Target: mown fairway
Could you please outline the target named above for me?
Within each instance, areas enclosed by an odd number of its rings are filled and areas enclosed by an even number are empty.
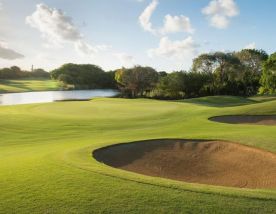
[[[256,190],[220,187],[187,183],[141,175],[109,167],[100,163],[93,159],[91,154],[93,150],[109,145],[118,143],[159,138],[213,139],[227,140],[271,151],[276,153],[276,126],[224,124],[209,121],[208,117],[227,114],[276,114],[276,100],[270,100],[265,102],[231,97],[214,97],[209,98],[190,100],[185,102],[174,102],[137,99],[133,100],[121,99],[97,99],[87,102],[61,102],[55,103],[0,107],[0,192],[0,213],[140,213],[276,213],[276,190]]]
[[[21,80],[4,80],[0,81],[0,93],[7,92],[13,93],[14,92],[19,92],[38,91],[57,90],[60,88],[59,84],[57,81],[45,79],[36,79],[38,80],[33,79],[27,80],[29,79],[23,79]]]

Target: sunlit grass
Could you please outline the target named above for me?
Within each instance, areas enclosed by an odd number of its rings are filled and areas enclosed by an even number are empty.
[[[59,83],[57,81],[46,79],[25,79],[21,80],[1,80],[0,83],[0,93],[6,92],[4,93],[11,92],[19,92],[38,91],[57,90],[60,88],[61,88]]]
[[[242,98],[219,97],[215,98],[209,97],[199,104],[198,100],[186,102],[173,102],[142,99],[113,99],[101,98],[83,102],[64,102],[0,107],[0,182],[0,213],[111,213],[183,213],[187,212],[194,213],[272,213],[276,211],[276,190],[254,190],[230,188],[193,184],[145,176],[112,168],[97,162],[91,155],[92,151],[98,148],[112,144],[146,139],[163,138],[208,139],[219,139],[232,141],[276,152],[276,126],[248,125],[234,125],[211,122],[207,119],[212,116],[228,114],[276,114],[276,101],[258,102],[251,102]],[[230,102],[233,98],[237,106],[233,106]]]

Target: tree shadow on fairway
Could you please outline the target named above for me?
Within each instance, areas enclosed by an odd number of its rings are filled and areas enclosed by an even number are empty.
[[[26,82],[15,81],[11,80],[2,80],[0,83],[1,84],[6,85],[12,87],[19,88],[25,90],[31,90],[31,88],[26,85]],[[1,90],[4,91],[6,90]]]
[[[208,97],[204,97],[188,99],[181,101],[181,102],[194,104],[199,105],[207,106],[212,107],[230,107],[246,105],[258,103],[258,101],[252,100],[248,98],[239,97],[231,96],[206,96]]]

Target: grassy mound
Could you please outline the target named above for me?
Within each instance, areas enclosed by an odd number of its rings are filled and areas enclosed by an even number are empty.
[[[72,102],[61,102],[15,106],[0,106],[0,162],[0,213],[89,213],[93,212],[114,213],[179,213],[183,212],[200,213],[212,213],[216,212],[233,213],[275,213],[276,207],[276,190],[253,190],[203,185],[174,181],[137,174],[117,169],[101,164],[91,157],[91,153],[98,148],[123,142],[127,142],[161,138],[202,139],[219,139],[252,146],[276,153],[276,126],[237,125],[217,123],[208,120],[211,116],[238,114],[276,114],[276,101],[256,103],[226,108],[205,106],[196,103],[157,101],[153,100],[139,99],[133,100],[100,98],[92,101]],[[242,103],[244,99],[237,98]]]

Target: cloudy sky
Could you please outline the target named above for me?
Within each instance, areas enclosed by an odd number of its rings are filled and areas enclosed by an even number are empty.
[[[148,65],[160,70],[170,71],[175,70],[186,70],[190,68],[193,58],[202,52],[217,51],[226,51],[239,50],[243,48],[259,48],[271,53],[276,51],[276,43],[275,39],[276,1],[272,0],[144,0],[44,0],[0,0],[0,67],[17,65],[25,69],[30,69],[32,65],[50,70],[68,62],[96,64],[107,70],[123,66],[127,67],[135,65]]]

